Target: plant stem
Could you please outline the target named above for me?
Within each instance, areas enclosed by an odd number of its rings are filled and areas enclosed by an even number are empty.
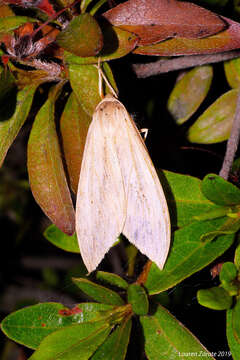
[[[198,66],[211,63],[215,63],[224,61],[239,57],[240,57],[240,50],[233,50],[233,51],[218,53],[219,54],[201,55],[197,55],[185,56],[170,58],[161,58],[157,61],[143,64],[133,64],[133,68],[138,78],[144,78],[155,75],[172,71],[184,69],[191,67]]]

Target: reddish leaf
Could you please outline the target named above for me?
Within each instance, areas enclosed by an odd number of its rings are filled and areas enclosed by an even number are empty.
[[[137,54],[147,55],[168,56],[189,55],[202,54],[206,54],[222,52],[240,48],[240,24],[224,17],[223,19],[227,22],[229,26],[228,29],[210,37],[202,39],[194,39],[180,38],[170,39],[166,41],[153,45],[145,46],[140,46],[133,52]]]
[[[28,146],[28,170],[31,189],[35,199],[45,213],[57,227],[67,234],[73,234],[75,225],[75,218],[74,211],[70,194],[64,172],[57,136],[54,119],[54,99],[49,98],[37,114],[30,136]]]
[[[44,12],[50,16],[56,15],[55,14],[55,12],[51,4],[48,0],[39,0],[35,1],[21,0],[1,0],[1,3],[6,4],[10,4],[27,8],[37,8]]]
[[[190,3],[173,0],[131,0],[119,5],[103,14],[104,17],[112,24],[134,33],[140,37],[139,45],[144,45],[153,44],[171,37],[184,37],[189,39],[202,38],[218,33],[226,28],[225,22],[217,15],[209,11],[194,4]]]
[[[64,152],[67,164],[68,171],[72,190],[76,193],[78,185],[80,171],[82,158],[85,142],[86,137],[91,118],[83,109],[74,93],[72,93],[69,98],[61,118],[61,133],[62,135]]]

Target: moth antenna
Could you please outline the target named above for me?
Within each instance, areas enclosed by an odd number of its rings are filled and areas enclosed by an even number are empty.
[[[112,86],[104,73],[101,68],[100,57],[98,59],[98,65],[96,65],[94,66],[98,69],[99,79],[99,94],[102,99],[104,98],[103,91],[102,80],[103,78],[105,82],[114,97],[118,98],[118,96],[116,92]]]
[[[102,78],[103,80],[103,75],[101,69],[101,61],[99,56],[98,60],[98,64],[97,67],[98,71],[99,83],[98,82],[99,90],[99,94],[102,99],[104,98],[103,89],[103,83]]]

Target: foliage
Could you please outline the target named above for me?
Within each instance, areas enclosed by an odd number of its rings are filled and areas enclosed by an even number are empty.
[[[8,151],[24,124],[29,118],[34,119],[27,146],[27,163],[29,180],[32,193],[36,201],[53,224],[45,229],[44,236],[54,246],[69,253],[80,254],[75,232],[75,214],[74,205],[86,136],[93,112],[102,97],[99,88],[99,72],[104,79],[102,92],[106,94],[118,89],[111,67],[112,60],[123,58],[131,53],[137,54],[165,56],[206,54],[232,50],[240,47],[240,25],[235,21],[221,17],[192,4],[172,0],[171,5],[163,0],[130,0],[105,12],[100,12],[106,1],[83,0],[79,7],[71,6],[67,0],[58,1],[55,5],[59,12],[46,0],[40,1],[28,16],[28,6],[21,0],[3,0],[0,6],[0,35],[2,62],[0,70],[0,101],[1,105],[0,122],[0,162],[2,166]],[[205,174],[204,180],[170,171],[159,171],[159,176],[168,202],[172,227],[172,243],[166,264],[162,270],[148,260],[140,271],[136,270],[139,258],[133,245],[125,246],[128,241],[120,236],[118,243],[125,247],[126,270],[123,276],[106,271],[99,271],[87,277],[83,263],[77,275],[72,274],[73,292],[87,300],[69,308],[59,302],[45,302],[24,307],[6,316],[1,323],[1,330],[8,338],[33,350],[29,358],[33,360],[68,359],[125,359],[136,329],[144,345],[142,355],[151,360],[184,358],[186,354],[191,359],[215,358],[216,354],[211,353],[200,342],[175,316],[170,304],[170,294],[173,289],[180,289],[183,281],[216,261],[230,249],[235,255],[227,258],[218,270],[219,283],[197,291],[197,300],[202,306],[214,310],[226,310],[226,336],[234,360],[239,359],[240,347],[240,274],[240,246],[235,246],[234,240],[238,239],[240,226],[240,190],[237,186],[215,174]],[[240,59],[235,59],[224,63],[225,76],[230,89],[206,106],[214,75],[214,68],[210,65],[197,67],[180,74],[168,98],[167,108],[177,126],[188,126],[187,137],[189,142],[203,144],[219,143],[229,138],[239,95],[240,71]],[[2,176],[3,189],[0,193],[0,208],[4,209],[20,199],[13,196],[6,201],[5,194],[18,187],[26,190],[27,186],[25,182],[16,183],[7,176]],[[12,210],[19,224],[24,224],[24,214],[16,208]],[[59,279],[50,271],[45,273],[48,283],[55,284]],[[139,17],[135,18],[136,4],[140,6]],[[239,169],[239,160],[233,167],[235,174]],[[146,6],[150,9],[147,20],[144,11]],[[162,12],[156,12],[156,3],[162,7]],[[220,6],[225,6],[226,1],[219,1]],[[171,18],[165,23],[167,13]],[[171,17],[177,19],[173,24]],[[233,7],[238,11],[236,2]]]

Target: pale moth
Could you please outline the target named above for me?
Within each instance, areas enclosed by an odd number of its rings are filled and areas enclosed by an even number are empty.
[[[97,106],[88,131],[81,168],[78,188],[76,208],[76,231],[82,258],[89,272],[95,269],[121,233],[144,254],[162,269],[168,254],[170,243],[170,220],[166,200],[158,177],[142,138],[134,122],[121,102],[111,95],[107,95]]]

